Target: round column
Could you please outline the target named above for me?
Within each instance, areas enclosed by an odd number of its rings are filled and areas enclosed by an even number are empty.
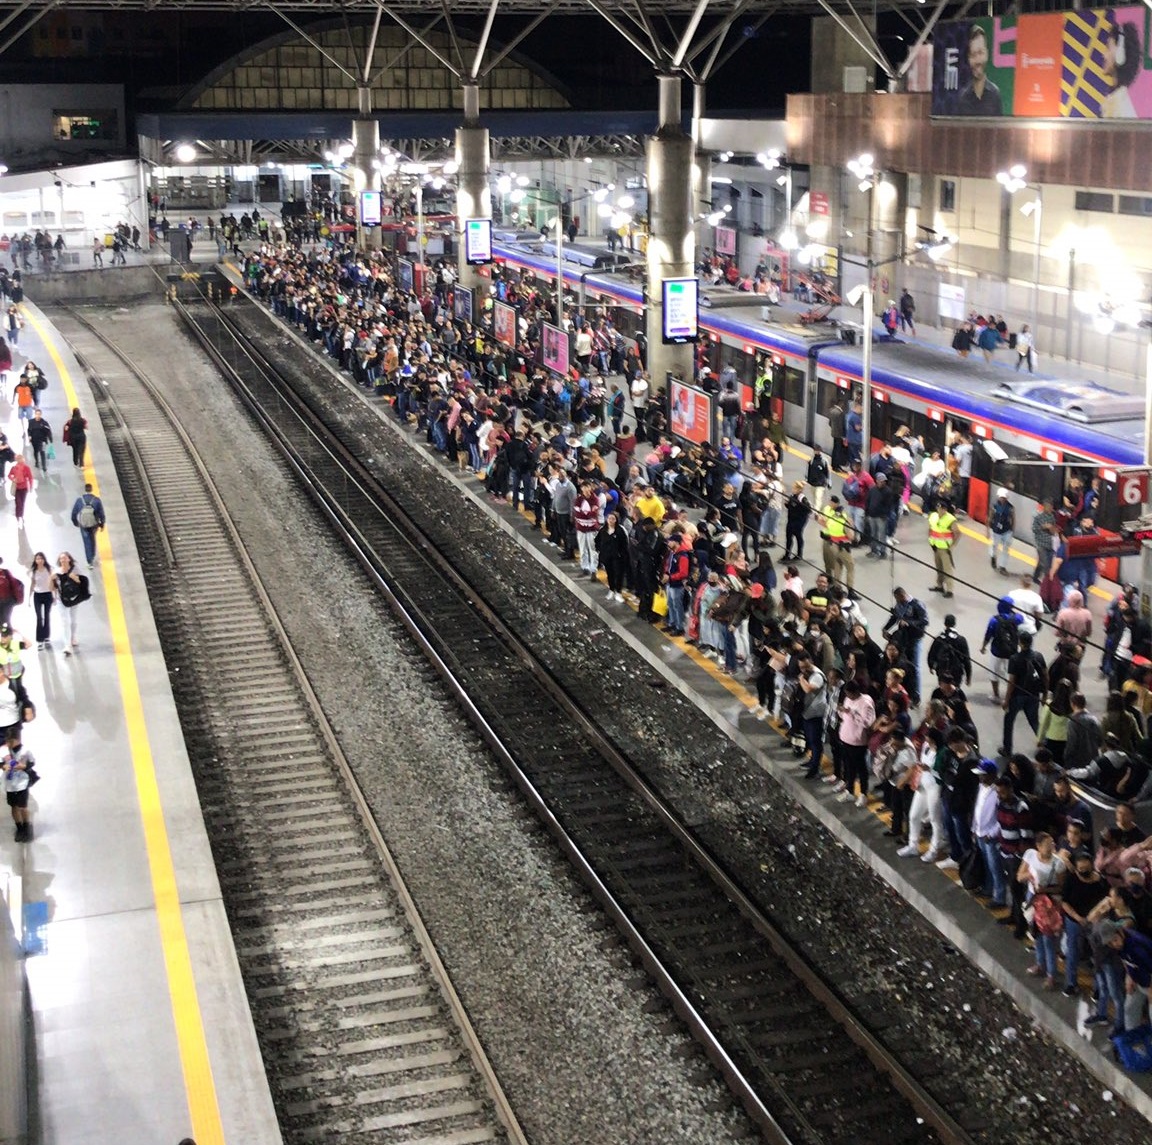
[[[492,218],[491,192],[489,182],[490,148],[488,128],[480,126],[479,90],[476,84],[466,84],[463,89],[464,97],[464,124],[455,131],[455,159],[457,166],[457,193],[456,197],[458,280],[466,287],[487,287],[489,280],[479,273],[479,268],[467,264],[464,237],[464,226],[466,218]]]
[[[354,179],[354,189],[358,196],[361,190],[380,189],[380,173],[378,165],[380,154],[380,134],[378,121],[372,117],[371,90],[365,85],[358,89],[359,117],[353,121],[352,128]],[[364,228],[359,221],[359,200],[356,209],[358,245],[363,249],[375,249],[379,247],[379,232],[373,228]]]
[[[692,212],[694,223],[696,250],[704,250],[712,244],[712,229],[706,217],[711,211],[712,190],[711,186],[712,156],[702,145],[702,120],[705,114],[705,88],[703,84],[693,84],[693,105],[692,134],[694,145]]]
[[[649,208],[649,236],[647,250],[648,305],[647,310],[648,368],[652,393],[667,386],[668,374],[690,383],[694,377],[694,348],[692,344],[663,345],[662,282],[666,278],[695,276],[695,238],[693,228],[693,188],[694,142],[682,129],[680,121],[680,79],[676,76],[660,76],[660,125],[655,136],[650,138],[646,147]]]

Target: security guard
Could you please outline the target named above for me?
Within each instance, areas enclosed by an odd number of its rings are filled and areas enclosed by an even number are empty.
[[[838,496],[832,496],[828,505],[819,511],[825,570],[830,579],[841,581],[851,593],[854,588],[854,559],[851,548],[855,532]]]
[[[943,498],[928,518],[929,534],[929,543],[932,550],[937,579],[936,585],[930,591],[942,593],[945,598],[953,597],[953,582],[952,575],[955,567],[952,550],[958,538],[957,521],[952,501]]]

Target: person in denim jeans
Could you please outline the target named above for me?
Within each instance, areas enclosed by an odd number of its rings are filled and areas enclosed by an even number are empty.
[[[808,757],[804,763],[806,780],[819,778],[823,754],[824,721],[827,709],[827,689],[825,675],[815,667],[809,654],[803,652],[798,659],[799,677],[798,682],[803,694],[802,708],[804,736]]]
[[[1117,922],[1107,922],[1101,925],[1101,936],[1105,944],[1118,954],[1126,975],[1124,1009],[1124,1030],[1134,1030],[1145,1021],[1146,1006],[1152,995],[1152,939],[1134,929]]]
[[[1061,905],[1064,917],[1065,953],[1065,984],[1063,992],[1066,997],[1074,997],[1080,992],[1077,982],[1082,946],[1087,940],[1088,919],[1094,908],[1107,898],[1108,884],[1095,869],[1092,856],[1087,850],[1079,849],[1072,855],[1072,874],[1065,882],[1063,899]]]
[[[1044,831],[1035,836],[1035,847],[1025,853],[1016,879],[1030,888],[1030,901],[1034,902],[1037,896],[1046,895],[1056,903],[1058,909],[1067,868],[1055,850],[1055,839]],[[1027,974],[1045,977],[1044,989],[1051,990],[1056,988],[1057,957],[1060,936],[1043,932],[1035,926],[1035,964],[1028,968]]]
[[[983,758],[972,771],[979,777],[980,788],[977,794],[973,813],[972,834],[984,860],[984,875],[983,894],[991,899],[994,907],[1005,907],[1008,901],[1007,883],[1000,853],[1000,834],[997,816],[998,794],[995,784],[998,770],[996,762]]]

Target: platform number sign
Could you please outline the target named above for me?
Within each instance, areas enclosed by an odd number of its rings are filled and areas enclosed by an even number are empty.
[[[1148,495],[1149,485],[1149,474],[1145,472],[1131,472],[1120,475],[1117,484],[1118,499],[1121,505],[1131,506],[1146,503],[1149,499]]]

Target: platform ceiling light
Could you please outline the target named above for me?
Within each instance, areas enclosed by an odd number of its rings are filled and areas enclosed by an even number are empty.
[[[352,157],[355,149],[352,143],[346,142],[340,145],[338,149],[338,154],[341,158],[346,160]]]
[[[623,195],[618,201],[618,206],[624,210],[630,210],[635,205],[635,201],[633,197],[629,195]]]
[[[175,156],[180,163],[190,163],[196,159],[196,149],[190,144],[184,143],[177,146],[175,150]]]
[[[451,176],[456,174],[459,169],[459,164],[454,160],[449,160],[443,164],[442,170],[446,176]]]
[[[847,169],[858,181],[858,187],[861,192],[868,191],[874,187],[876,180],[876,173],[874,165],[874,157],[872,153],[866,152],[848,162]]]
[[[996,177],[998,182],[1003,186],[1008,193],[1016,193],[1026,187],[1027,168],[1020,164],[1015,164],[1006,171],[999,172]]]
[[[517,188],[512,190],[509,196],[510,200],[514,203],[519,203],[524,200],[526,193],[522,188]]]
[[[794,250],[798,247],[799,243],[798,237],[795,231],[789,228],[781,232],[779,239],[779,245],[784,249],[789,251]]]
[[[608,218],[612,216],[614,212],[614,208],[613,205],[607,202],[600,202],[597,206],[597,215],[602,218]]]
[[[604,204],[610,192],[608,187],[598,188],[591,197],[599,204]]]
[[[758,153],[756,157],[759,163],[769,170],[775,169],[781,166],[783,162],[783,154],[778,148],[773,148],[764,152]]]
[[[530,182],[529,177],[520,174],[516,179],[517,186],[524,188],[528,187]]]

